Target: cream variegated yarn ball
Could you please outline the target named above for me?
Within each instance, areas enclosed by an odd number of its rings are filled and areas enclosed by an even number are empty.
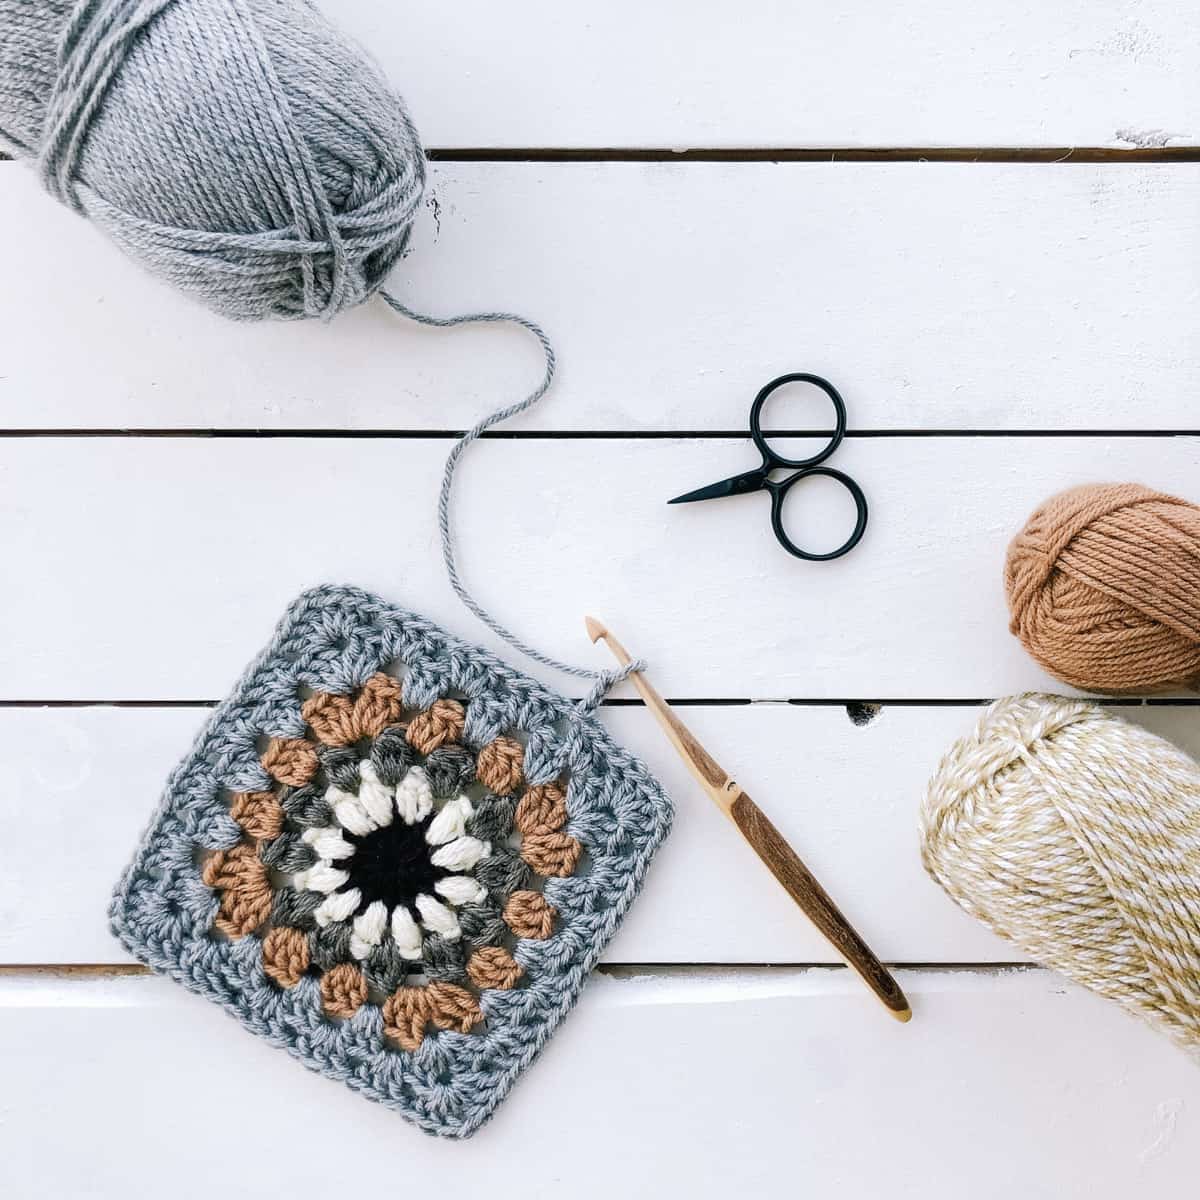
[[[930,874],[962,908],[1042,964],[1119,1003],[1192,1050],[1200,1049],[1200,766],[1174,745],[1090,702],[1047,695],[1024,695],[998,701],[946,755],[930,783],[921,813],[923,863]]]

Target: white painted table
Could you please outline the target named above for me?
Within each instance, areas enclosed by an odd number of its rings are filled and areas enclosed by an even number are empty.
[[[440,222],[429,209],[395,284],[416,305],[447,311],[502,304],[545,321],[564,361],[554,399],[470,456],[460,495],[466,569],[498,611],[557,655],[588,659],[580,618],[594,609],[652,659],[656,680],[795,844],[904,982],[916,1015],[903,1029],[885,1018],[695,790],[641,708],[610,704],[603,719],[658,772],[679,805],[677,829],[585,999],[491,1124],[470,1144],[440,1145],[255,1041],[206,1004],[136,970],[105,932],[105,900],[171,764],[295,591],[325,578],[367,585],[479,638],[442,579],[430,500],[450,434],[529,383],[537,356],[511,331],[416,331],[374,306],[327,326],[230,327],[149,282],[10,163],[0,164],[0,219],[12,231],[0,280],[0,535],[9,574],[0,595],[0,1059],[0,1195],[57,1197],[309,1193],[715,1196],[1112,1197],[1195,1193],[1200,1148],[1200,1070],[1113,1007],[1028,964],[957,911],[920,872],[914,822],[925,778],[986,697],[1049,683],[1008,635],[998,578],[1005,542],[1036,501],[1072,482],[1130,477],[1200,496],[1200,164],[1192,163],[1200,89],[1193,12],[1177,0],[813,5],[613,2],[584,10],[543,0],[406,7],[346,0],[340,18],[384,59],[436,154]],[[853,431],[838,459],[870,492],[874,519],[862,548],[838,563],[808,567],[777,550],[758,500],[668,510],[665,497],[748,466],[745,409],[759,383],[797,367],[829,374],[847,396]],[[1129,712],[1200,755],[1198,710],[1170,702]],[[846,703],[882,699],[878,717],[856,726]]]

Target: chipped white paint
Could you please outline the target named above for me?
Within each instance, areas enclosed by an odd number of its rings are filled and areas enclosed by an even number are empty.
[[[1116,131],[1116,141],[1141,149],[1158,149],[1166,147],[1173,141],[1183,140],[1186,135],[1170,133],[1162,129],[1142,130],[1127,128]]]
[[[1139,1155],[1140,1161],[1145,1162],[1165,1154],[1170,1148],[1185,1109],[1185,1103],[1180,1097],[1162,1101],[1156,1106],[1153,1125],[1154,1129],[1153,1139]]]

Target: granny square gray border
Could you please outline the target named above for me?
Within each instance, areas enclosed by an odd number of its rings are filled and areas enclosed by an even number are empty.
[[[468,1137],[487,1119],[574,1003],[588,974],[639,890],[651,857],[671,826],[672,804],[643,764],[614,742],[595,718],[479,647],[463,643],[428,621],[356,588],[329,586],[306,591],[288,608],[271,642],[204,726],[190,752],[170,776],[158,811],[115,891],[110,915],[113,931],[138,959],[229,1011],[251,1031],[294,1054],[309,1067],[395,1109],[429,1133]],[[519,940],[513,953],[526,972],[521,987],[481,993],[485,1027],[477,1033],[431,1032],[411,1054],[384,1042],[381,1009],[370,1003],[344,1022],[323,1015],[317,980],[308,976],[286,991],[265,976],[258,936],[229,941],[210,934],[219,900],[200,878],[197,848],[224,849],[236,844],[242,832],[229,815],[226,792],[263,790],[272,783],[259,762],[261,738],[302,736],[301,688],[347,693],[396,661],[403,664],[404,703],[416,710],[449,693],[464,699],[469,714],[463,740],[476,747],[514,729],[527,736],[525,771],[531,785],[568,776],[568,830],[587,850],[580,875],[546,881],[545,893],[560,915],[553,934],[543,941]]]

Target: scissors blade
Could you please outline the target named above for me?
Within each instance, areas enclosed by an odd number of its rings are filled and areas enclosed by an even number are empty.
[[[762,469],[756,469],[676,497],[668,501],[669,504],[678,504],[744,494],[757,490],[761,487],[765,478],[765,474]]]

